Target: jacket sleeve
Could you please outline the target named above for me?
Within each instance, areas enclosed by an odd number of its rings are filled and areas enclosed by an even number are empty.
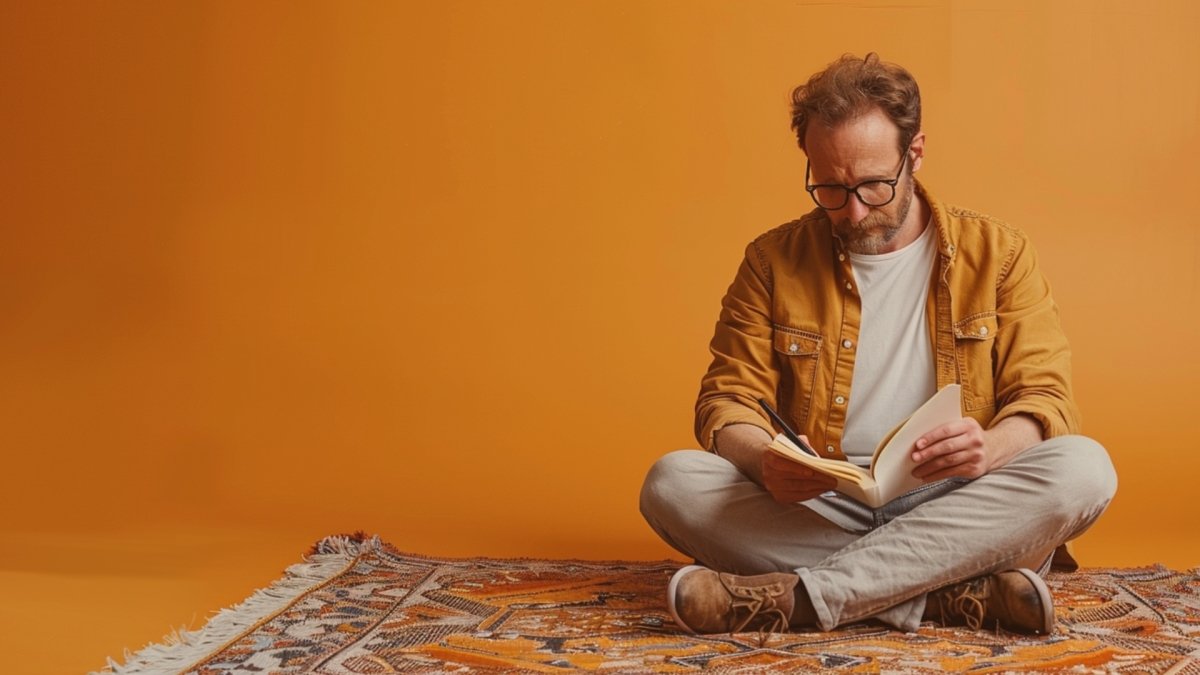
[[[775,432],[756,399],[764,396],[770,403],[775,400],[779,377],[772,351],[771,292],[768,275],[755,246],[751,243],[732,283],[722,301],[722,308],[710,346],[712,361],[702,380],[696,407],[695,432],[701,447],[714,452],[716,433],[726,425],[741,423],[756,425],[774,436]]]
[[[1012,244],[997,283],[997,327],[995,385],[997,411],[991,425],[1018,413],[1029,414],[1041,424],[1045,438],[1077,433],[1080,429],[1080,417],[1072,393],[1069,345],[1061,326],[1058,309],[1051,296],[1049,285],[1039,269],[1035,251],[1024,234],[1019,234]]]

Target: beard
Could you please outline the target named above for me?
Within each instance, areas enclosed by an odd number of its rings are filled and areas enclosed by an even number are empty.
[[[914,189],[910,171],[897,200],[893,202],[895,209],[890,213],[880,210],[874,211],[858,223],[851,223],[847,217],[833,223],[834,233],[840,238],[851,253],[873,255],[884,252],[903,227],[912,204]],[[850,199],[857,198],[851,194]]]

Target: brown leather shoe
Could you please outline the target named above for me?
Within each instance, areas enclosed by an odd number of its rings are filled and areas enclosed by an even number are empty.
[[[1045,583],[1037,574],[1027,569],[1017,569],[974,578],[940,589],[928,594],[924,618],[933,620],[945,626],[966,626],[974,630],[998,626],[1012,632],[1027,634],[1050,634],[1055,626],[1052,597]]]
[[[747,576],[720,573],[698,565],[690,565],[679,570],[671,579],[668,589],[668,606],[671,615],[679,626],[692,633],[719,633],[764,630],[772,632],[786,632],[795,605],[794,590],[800,578],[795,574],[775,573]]]

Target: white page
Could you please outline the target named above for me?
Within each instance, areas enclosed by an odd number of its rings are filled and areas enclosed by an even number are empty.
[[[943,388],[918,409],[892,438],[883,452],[879,455],[873,468],[873,474],[881,489],[880,500],[885,503],[923,484],[922,480],[911,475],[917,464],[911,459],[915,441],[924,434],[944,424],[961,419],[961,385],[951,384]]]

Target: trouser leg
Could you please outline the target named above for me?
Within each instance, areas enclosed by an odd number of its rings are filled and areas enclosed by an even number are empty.
[[[800,504],[780,504],[726,460],[714,454],[697,450],[680,450],[662,457],[652,468],[643,486],[640,507],[647,522],[672,547],[713,569],[744,575],[772,572],[791,572],[798,566],[816,565],[833,553],[849,545],[862,535],[844,531]]]
[[[774,572],[795,572],[798,566],[813,566],[859,539],[863,535],[844,530],[800,504],[780,504],[726,460],[711,453],[697,450],[681,450],[664,455],[650,470],[641,493],[641,510],[648,523],[670,546],[712,569],[746,575]],[[875,617],[892,625],[908,617],[914,611],[906,606],[881,610]]]
[[[648,522],[668,544],[714,569],[742,574],[795,570],[803,580],[822,629],[871,617],[904,630],[915,630],[920,621],[927,591],[974,576],[1016,567],[1038,568],[1058,544],[1079,535],[1101,514],[1115,490],[1115,474],[1103,448],[1089,439],[1077,436],[1052,439],[1026,451],[1004,467],[918,507],[865,535],[844,531],[800,504],[781,505],[724,459],[699,451],[678,451],[664,456],[650,471],[641,493],[641,509]]]
[[[976,576],[1019,567],[1038,569],[1058,545],[1081,534],[1100,516],[1116,491],[1116,476],[1104,447],[1083,436],[1052,438],[1020,454],[1008,464],[932,501],[926,502],[828,556],[818,564],[797,568],[823,629],[874,616],[889,608],[906,607],[909,615],[891,624],[910,631],[919,625],[928,591]]]

